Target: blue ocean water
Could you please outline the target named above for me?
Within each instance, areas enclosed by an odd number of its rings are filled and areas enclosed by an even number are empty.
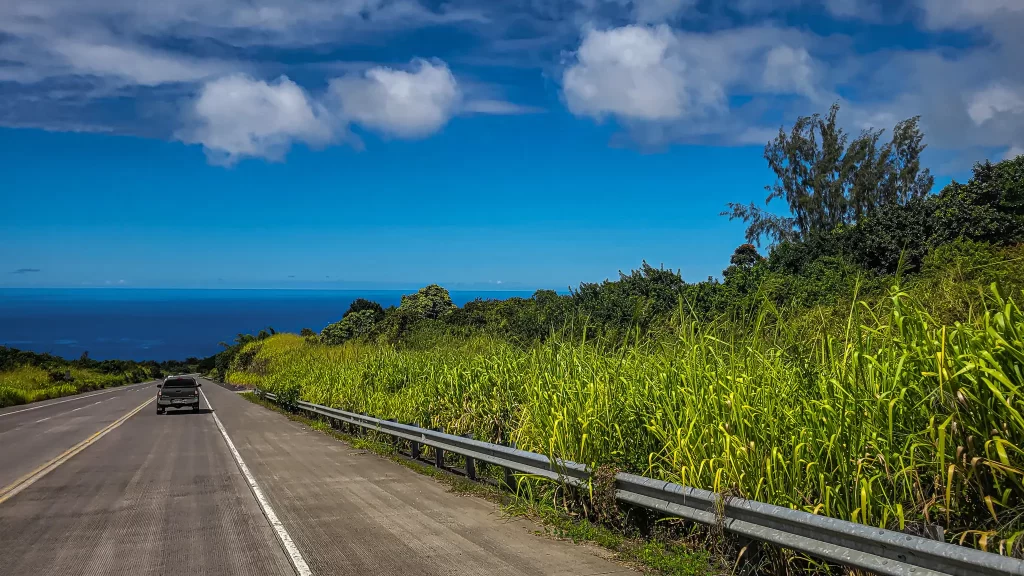
[[[325,290],[174,290],[152,289],[0,289],[0,345],[76,359],[86,350],[93,359],[164,360],[207,356],[220,351],[219,342],[232,340],[237,333],[254,333],[271,325],[277,331],[297,332],[305,327],[318,331],[326,325],[339,319],[352,301],[360,297],[379,302],[382,306],[398,305],[403,291]],[[461,305],[476,298],[501,299],[517,296],[528,297],[530,292],[508,291],[452,291],[452,300]]]

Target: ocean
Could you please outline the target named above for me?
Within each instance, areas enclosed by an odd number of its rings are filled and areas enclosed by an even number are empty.
[[[399,304],[401,295],[412,291],[318,290],[209,290],[97,289],[0,289],[0,345],[76,359],[86,350],[93,359],[166,360],[208,356],[220,351],[219,341],[230,341],[239,333],[254,333],[269,326],[280,332],[297,332],[306,327],[318,331],[331,322],[339,320],[350,303],[358,297],[373,300],[385,307]],[[477,298],[492,299],[530,296],[531,292],[509,291],[451,291],[452,300],[459,306]]]

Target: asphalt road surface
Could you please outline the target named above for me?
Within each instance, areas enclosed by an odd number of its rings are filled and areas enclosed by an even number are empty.
[[[0,573],[15,575],[138,575],[176,574],[243,575],[538,575],[622,575],[634,573],[606,558],[600,550],[544,538],[533,533],[538,528],[528,520],[503,518],[495,505],[477,498],[450,494],[443,486],[404,467],[328,437],[238,397],[235,393],[203,380],[203,410],[155,414],[155,384],[149,383],[0,410]]]

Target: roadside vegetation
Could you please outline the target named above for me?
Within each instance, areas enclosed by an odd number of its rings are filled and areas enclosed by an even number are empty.
[[[851,140],[836,125],[836,107],[827,116],[803,118],[766,147],[765,157],[779,178],[769,189],[769,202],[781,200],[788,210],[779,216],[757,206],[729,205],[726,215],[748,222],[747,242],[736,249],[720,280],[686,283],[677,272],[647,265],[603,283],[585,283],[565,294],[540,290],[531,297],[453,305],[444,288],[430,285],[390,309],[359,299],[335,322],[318,333],[264,335],[227,347],[216,367],[229,382],[256,385],[281,395],[500,442],[602,468],[627,471],[870,525],[923,534],[941,526],[947,540],[1020,557],[1024,548],[1024,426],[1019,395],[1024,372],[1024,158],[976,165],[972,179],[931,194],[932,178],[918,161],[924,143],[914,118],[895,126],[890,143],[874,130]]]
[[[4,407],[23,404],[116,386],[141,382],[159,377],[166,373],[182,373],[193,372],[199,361],[195,358],[185,362],[140,362],[113,360],[97,361],[88,357],[87,351],[77,360],[70,361],[53,355],[36,353],[0,346],[0,407]]]

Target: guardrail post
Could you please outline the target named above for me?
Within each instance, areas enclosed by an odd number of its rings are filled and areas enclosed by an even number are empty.
[[[419,460],[420,456],[420,443],[416,441],[412,440],[410,443],[410,455],[413,460]],[[420,427],[419,424],[413,424],[417,427]]]
[[[465,456],[465,469],[467,477],[471,480],[476,480],[477,478],[475,462],[474,458],[469,456]],[[464,437],[472,439],[474,435],[470,434],[466,434]]]
[[[945,542],[944,532],[944,528],[940,525],[933,524],[929,524],[924,526],[924,537],[941,542]]]
[[[392,445],[395,449],[397,453],[400,449],[401,443],[401,439],[395,436],[391,436],[389,433],[389,438]],[[397,422],[396,420],[388,418],[390,419],[386,419],[387,422]]]
[[[503,480],[506,487],[509,491],[516,492],[516,484],[513,472],[509,467],[503,467]],[[516,447],[514,442],[509,442],[508,446],[515,449]]]
[[[441,469],[445,469],[444,458],[444,453],[443,449],[437,447],[433,447],[435,455],[435,464],[437,468]],[[444,432],[443,428],[436,428],[435,430],[439,432]]]

